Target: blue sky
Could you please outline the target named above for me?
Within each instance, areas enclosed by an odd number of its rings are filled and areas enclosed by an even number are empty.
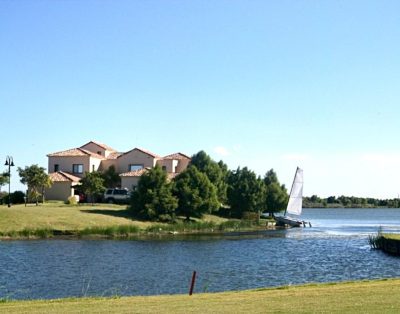
[[[262,176],[271,168],[275,169],[281,182],[290,185],[296,166],[304,168],[306,195],[347,195],[393,198],[399,195],[400,156],[399,143],[400,91],[400,1],[183,1],[9,1],[1,0],[0,5],[0,50],[1,158],[12,155],[17,166],[37,164],[47,167],[46,154],[79,146],[91,140],[102,142],[120,151],[141,147],[163,156],[180,150],[189,156],[203,149],[216,160],[224,160],[231,169],[247,166]],[[12,178],[12,190],[23,189],[15,174]]]

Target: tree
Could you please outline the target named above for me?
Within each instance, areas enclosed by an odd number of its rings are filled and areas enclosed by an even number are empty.
[[[335,196],[329,196],[327,199],[327,203],[330,204],[336,204],[339,202],[337,201]]]
[[[288,200],[288,195],[286,190],[285,185],[280,185],[279,181],[276,174],[272,168],[266,174],[264,178],[264,183],[266,187],[266,192],[265,201],[266,209],[271,215],[274,213],[279,212],[284,210],[287,204]]]
[[[90,197],[92,204],[93,205],[96,198],[99,194],[103,193],[105,189],[104,184],[104,180],[101,173],[96,171],[92,172],[85,172],[84,176],[81,180],[81,188],[84,193]]]
[[[152,168],[142,175],[138,183],[137,189],[132,193],[130,209],[135,216],[144,219],[154,220],[171,221],[175,219],[175,210],[178,205],[178,201],[172,194],[172,189],[171,184],[168,180],[166,172],[161,169],[157,164],[156,167]]]
[[[217,189],[217,195],[220,203],[226,203],[227,199],[226,192],[227,194],[226,176],[228,172],[227,167],[222,161],[218,163],[211,159],[212,158],[203,151],[201,151],[196,154],[192,156],[190,164],[196,167],[198,171],[205,174],[208,178],[212,184],[214,184]]]
[[[265,174],[264,181],[266,185],[268,185],[274,183],[279,183],[277,176],[277,175],[273,169],[271,169]]]
[[[310,198],[310,201],[313,203],[322,203],[322,202],[321,198],[316,195],[312,195]]]
[[[4,174],[0,174],[0,192],[2,187],[2,186],[7,184],[8,182],[8,173],[6,172],[2,173]]]
[[[239,168],[235,171],[231,172],[228,178],[228,191],[227,189],[228,203],[231,208],[231,215],[240,218],[244,212],[259,212],[265,210],[265,186],[261,178],[257,177],[255,173],[251,171],[246,167],[242,169]]]
[[[115,188],[121,185],[121,179],[119,175],[116,171],[114,166],[112,164],[107,170],[102,173],[102,176],[104,180],[104,184],[106,188]]]
[[[187,221],[189,221],[191,217],[201,217],[205,213],[210,213],[218,209],[219,205],[216,188],[210,181],[206,174],[202,173],[194,166],[190,165],[187,169],[176,177],[173,191],[175,196],[178,198],[178,203],[177,214],[185,216]]]
[[[38,201],[40,196],[42,196],[42,202],[44,202],[44,189],[50,187],[51,187],[52,183],[51,179],[46,173],[44,168],[39,166],[35,164],[36,165],[27,166],[23,169],[19,167],[17,170],[21,179],[20,182],[28,186],[28,196],[32,197],[35,201],[38,206]]]

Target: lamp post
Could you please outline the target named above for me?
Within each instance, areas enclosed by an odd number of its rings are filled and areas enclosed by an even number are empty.
[[[12,156],[7,156],[6,159],[5,166],[8,166],[8,183],[9,187],[8,200],[8,207],[11,207],[11,202],[10,185],[11,171],[10,171],[12,166],[14,166],[13,160]]]

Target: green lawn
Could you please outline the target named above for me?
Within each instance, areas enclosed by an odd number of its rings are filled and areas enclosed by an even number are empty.
[[[126,211],[126,205],[106,204],[98,204],[92,205],[88,204],[80,205],[68,205],[61,203],[51,202],[38,205],[30,204],[26,207],[23,205],[14,205],[9,208],[5,205],[0,205],[0,233],[15,232],[21,231],[25,229],[36,230],[43,229],[77,231],[87,228],[103,227],[126,226],[133,225],[144,231],[148,227],[155,225],[164,225],[159,223],[139,221],[131,219]],[[212,215],[204,215],[201,222],[211,222],[218,224],[227,221],[227,219]],[[182,221],[185,218],[181,217]]]
[[[395,240],[400,240],[400,234],[393,234],[387,233],[389,234],[383,233],[385,234],[382,234],[384,238]]]
[[[5,313],[316,313],[398,313],[400,309],[400,279],[312,285],[286,287],[281,288],[219,293],[196,294],[190,297],[186,295],[171,295],[139,297],[66,299],[30,301],[13,301],[0,303],[0,312]]]
[[[46,228],[56,230],[81,230],[88,227],[110,226],[123,225],[135,225],[141,228],[145,228],[152,223],[146,222],[135,221],[126,216],[125,210],[126,206],[109,204],[79,205],[74,206],[61,203],[47,203],[37,206],[30,204],[26,207],[23,205],[14,205],[9,208],[4,205],[0,205],[0,232],[19,231],[26,228],[33,229],[42,229]]]

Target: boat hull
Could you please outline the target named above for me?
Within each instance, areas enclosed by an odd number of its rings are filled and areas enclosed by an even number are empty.
[[[285,227],[305,227],[308,223],[304,221],[298,220],[291,217],[283,216],[275,216],[274,218],[276,222],[276,226]]]

